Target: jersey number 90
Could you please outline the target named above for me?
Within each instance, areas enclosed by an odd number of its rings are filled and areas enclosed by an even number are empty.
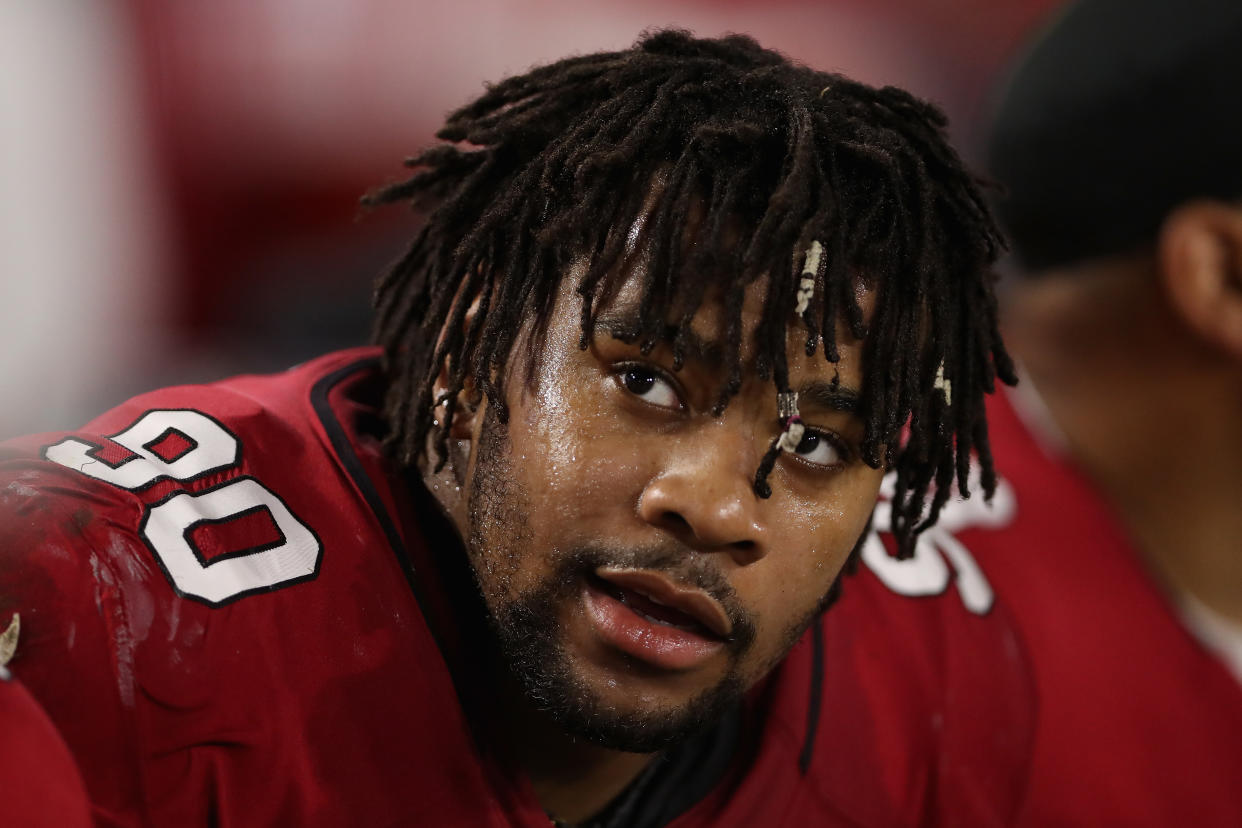
[[[179,594],[218,607],[249,594],[276,589],[315,577],[323,550],[318,537],[270,490],[252,477],[240,476],[198,492],[179,491],[145,508],[138,531]],[[241,445],[235,436],[215,420],[195,410],[150,410],[132,425],[109,439],[134,455],[114,465],[99,457],[100,447],[70,437],[43,450],[47,459],[114,486],[135,492],[167,479],[187,483],[234,469],[240,461]],[[206,558],[194,538],[199,531],[246,518],[265,515],[275,533],[266,542]]]

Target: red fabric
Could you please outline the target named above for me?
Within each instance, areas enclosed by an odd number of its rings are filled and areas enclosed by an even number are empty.
[[[429,560],[407,502],[388,476],[374,440],[364,434],[377,379],[371,366],[348,367],[374,352],[332,354],[276,377],[240,377],[208,386],[170,388],[137,398],[96,420],[78,435],[41,435],[0,446],[0,595],[12,596],[23,617],[23,645],[13,665],[58,725],[81,767],[99,821],[111,825],[547,825],[524,779],[494,767],[476,747],[444,661],[390,539],[391,530],[416,562]],[[825,664],[809,771],[798,770],[809,723],[814,647],[809,634],[750,700],[756,737],[717,789],[673,825],[1005,825],[1022,792],[1033,711],[1026,669],[1002,609],[976,616],[952,592],[915,600],[898,596],[865,571],[846,585],[845,599],[824,618]],[[212,470],[183,481],[178,466],[132,490],[90,475],[144,480],[142,448],[174,438],[193,460],[228,444],[223,432],[236,439],[238,454],[216,457]],[[292,574],[290,581],[208,600],[177,593],[238,560],[264,560],[263,578]],[[93,453],[65,466],[65,445],[110,446],[137,422],[156,425],[126,450]],[[236,519],[175,523],[179,503],[214,504],[227,495]],[[182,435],[155,434],[186,408],[209,415],[221,433],[199,420]],[[367,487],[394,519],[389,530],[367,499]],[[342,453],[356,456],[369,481],[359,485]],[[318,547],[312,572],[299,574],[294,564]],[[324,413],[346,426],[335,446]],[[265,491],[281,501],[244,512]],[[173,554],[184,544],[201,551],[198,560]]]
[[[989,413],[995,460],[1017,496],[1017,514],[1011,525],[999,530],[973,530],[958,536],[975,554],[999,596],[1009,604],[1035,668],[1040,712],[1028,798],[1020,824],[1030,826],[1242,826],[1242,689],[1229,672],[1183,626],[1168,600],[1090,484],[1069,463],[1040,447],[1004,398],[994,400]]]
[[[90,825],[87,801],[80,777],[67,748],[54,727],[23,686],[0,676],[0,812],[4,824],[26,828],[77,828]]]

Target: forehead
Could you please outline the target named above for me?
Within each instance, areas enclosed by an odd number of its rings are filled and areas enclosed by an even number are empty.
[[[726,307],[724,280],[709,289],[698,304],[689,322],[688,331],[682,332],[679,314],[671,307],[664,309],[661,339],[670,341],[681,332],[687,357],[712,365],[726,366],[730,361],[726,346],[731,328],[740,339],[740,358],[743,366],[754,364],[758,345],[756,334],[764,317],[775,312],[784,329],[786,358],[791,371],[826,363],[822,342],[816,342],[816,352],[809,360],[806,351],[808,329],[795,310],[796,297],[791,297],[787,308],[771,308],[770,303],[777,300],[770,293],[770,280],[764,276],[746,285],[738,311]],[[595,309],[595,336],[600,333],[627,340],[635,340],[642,332],[642,297],[649,275],[644,264],[635,263],[619,275],[616,289],[601,299]],[[829,370],[860,372],[861,343],[851,336],[848,325],[838,322],[833,333],[841,358],[836,366],[829,364]],[[875,302],[875,290],[854,279],[853,295],[866,321],[870,319]],[[571,288],[561,292],[572,296],[571,304],[580,307],[578,293]]]

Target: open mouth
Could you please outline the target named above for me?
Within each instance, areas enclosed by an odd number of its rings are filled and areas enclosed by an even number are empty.
[[[651,622],[693,634],[709,640],[723,641],[724,637],[710,629],[693,615],[663,603],[655,598],[633,589],[623,587],[593,574],[589,579],[593,587],[618,602],[637,615]]]
[[[729,640],[710,624],[727,631],[728,620],[719,604],[703,593],[679,589],[663,576],[648,581],[646,574],[624,573],[617,577],[611,572],[601,572],[586,578],[582,596],[585,613],[598,638],[607,648],[621,652],[653,666],[675,672],[705,668],[725,650]],[[634,586],[617,582],[631,581]]]

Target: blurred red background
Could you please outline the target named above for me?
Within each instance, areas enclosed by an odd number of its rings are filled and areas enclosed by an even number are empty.
[[[130,394],[162,383],[208,379],[237,371],[277,369],[327,349],[365,342],[370,282],[411,236],[412,216],[396,207],[364,215],[357,205],[362,192],[401,175],[400,160],[428,142],[443,115],[480,91],[483,83],[568,54],[626,47],[644,28],[676,25],[706,36],[740,31],[809,64],[871,82],[899,84],[945,107],[959,148],[972,158],[989,89],[1012,52],[1060,0],[726,0],[675,0],[390,2],[379,0],[215,0],[209,3],[101,0],[87,7],[65,0],[6,5],[0,14],[0,232],[0,435],[72,426]]]

